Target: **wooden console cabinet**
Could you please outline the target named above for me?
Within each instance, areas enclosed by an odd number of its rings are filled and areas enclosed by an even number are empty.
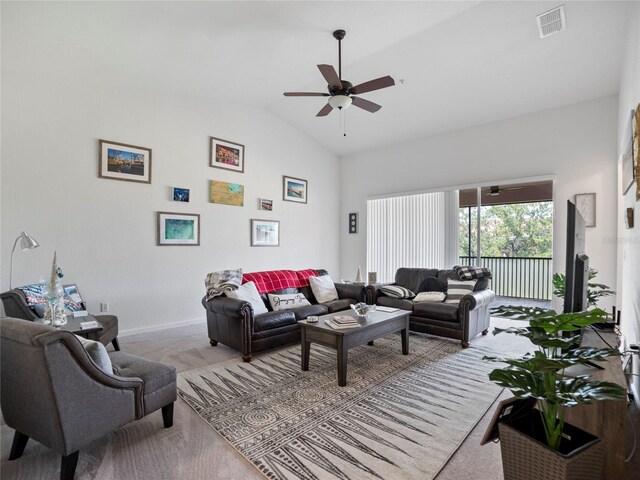
[[[625,478],[625,462],[626,446],[627,400],[609,400],[596,402],[590,405],[580,405],[567,409],[566,421],[587,431],[597,436],[602,440],[605,451],[605,464],[601,479],[606,480],[621,479]],[[592,379],[597,380],[614,382],[626,387],[626,379],[623,373],[620,357],[609,357],[605,362],[594,362],[604,367],[604,370],[589,367],[577,366],[567,370],[571,375],[584,374],[590,375]],[[606,344],[592,330],[587,329],[583,337],[582,346],[592,346],[600,348],[607,348]],[[617,343],[617,336],[613,333],[605,333],[599,332],[609,344],[615,347]]]

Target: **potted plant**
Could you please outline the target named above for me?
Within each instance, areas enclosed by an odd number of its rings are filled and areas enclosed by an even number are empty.
[[[587,307],[596,307],[599,300],[603,297],[615,294],[615,291],[611,290],[609,286],[600,283],[590,282],[597,276],[598,271],[592,268],[589,268],[588,277],[587,302]],[[553,295],[560,298],[564,297],[566,285],[566,276],[562,273],[554,273],[552,281],[554,288]]]
[[[561,478],[600,479],[603,462],[603,450],[597,446],[599,439],[565,423],[565,409],[580,404],[586,404],[601,400],[626,398],[626,389],[615,383],[591,380],[588,375],[570,375],[564,371],[569,367],[593,361],[601,361],[612,355],[621,355],[617,349],[599,349],[588,347],[579,347],[581,329],[606,319],[606,311],[595,309],[574,313],[557,313],[552,310],[510,306],[503,306],[492,309],[492,313],[502,316],[529,321],[529,326],[494,330],[493,334],[509,333],[528,338],[537,349],[518,358],[483,357],[488,361],[507,364],[490,372],[489,379],[501,386],[507,388],[517,397],[537,400],[538,409],[529,409],[527,415],[510,424],[500,423],[499,428],[505,480],[515,480]],[[582,467],[578,466],[580,462],[587,463]]]

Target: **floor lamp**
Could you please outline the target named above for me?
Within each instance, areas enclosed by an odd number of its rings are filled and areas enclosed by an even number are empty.
[[[13,258],[15,250],[19,240],[20,242],[20,246],[22,251],[33,249],[39,247],[39,243],[32,237],[23,231],[16,239],[11,253],[10,272],[10,289],[12,289]]]

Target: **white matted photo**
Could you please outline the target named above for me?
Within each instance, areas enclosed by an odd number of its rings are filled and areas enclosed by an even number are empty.
[[[251,219],[251,246],[279,246],[279,221],[255,219]]]
[[[157,235],[158,233],[157,245],[162,246],[176,245],[189,246],[196,246],[200,244],[200,235],[199,230],[200,214],[186,214],[167,212],[157,212]]]
[[[308,185],[306,180],[288,176],[283,176],[283,200],[300,203],[307,203],[307,189]]]
[[[103,140],[99,140],[99,177],[104,178],[145,183],[151,183],[151,157],[152,151],[148,148]]]

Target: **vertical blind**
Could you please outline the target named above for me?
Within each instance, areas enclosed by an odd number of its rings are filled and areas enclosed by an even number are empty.
[[[367,272],[377,272],[377,282],[393,282],[396,270],[401,267],[450,268],[455,264],[458,258],[458,191],[451,191],[371,200],[367,201]]]

